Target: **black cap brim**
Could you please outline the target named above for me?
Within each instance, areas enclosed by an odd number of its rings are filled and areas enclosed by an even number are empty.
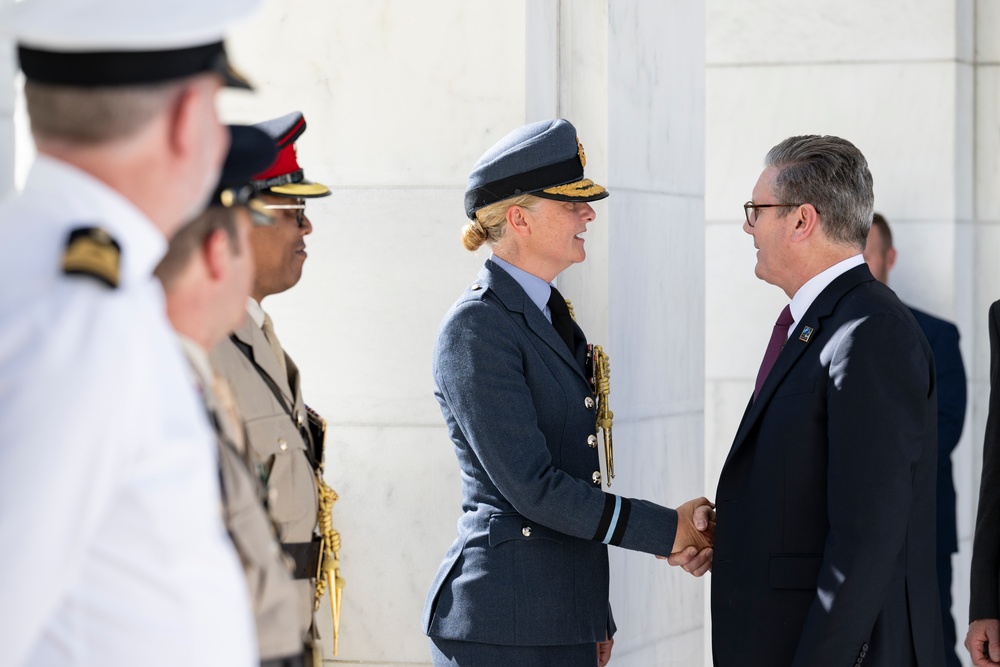
[[[23,43],[18,45],[19,64],[27,79],[36,83],[89,88],[154,84],[209,72],[217,73],[228,87],[253,89],[246,78],[229,63],[223,43],[219,42],[191,47],[175,49],[140,51],[55,51],[44,48],[35,48]]]

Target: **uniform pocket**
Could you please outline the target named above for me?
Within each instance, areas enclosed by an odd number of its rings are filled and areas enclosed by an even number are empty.
[[[511,540],[529,541],[541,539],[561,543],[566,539],[563,534],[533,522],[518,514],[511,514],[496,514],[490,517],[489,530],[489,545],[493,547]]]
[[[288,416],[281,414],[246,422],[247,437],[254,456],[268,467],[267,481],[269,508],[272,517],[280,523],[290,523],[301,519],[316,508],[317,502],[312,467],[306,455],[306,448],[301,436]]]

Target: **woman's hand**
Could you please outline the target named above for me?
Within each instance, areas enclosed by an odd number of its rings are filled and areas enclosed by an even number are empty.
[[[610,660],[614,639],[609,638],[604,641],[597,643],[597,649],[598,667],[605,667]]]

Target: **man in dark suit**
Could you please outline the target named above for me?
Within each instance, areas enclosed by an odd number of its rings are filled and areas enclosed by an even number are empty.
[[[989,329],[991,354],[989,407],[983,451],[983,463],[971,569],[970,624],[965,643],[976,667],[1000,664],[1000,385],[997,380],[1000,369],[1000,300],[991,305],[989,313]]]
[[[746,208],[746,230],[757,249],[756,276],[781,288],[791,300],[776,323],[750,399],[718,485],[712,599],[714,656],[717,667],[768,665],[810,667],[829,665],[940,667],[944,662],[935,568],[936,388],[932,352],[912,315],[891,291],[873,278],[861,255],[873,216],[872,178],[864,157],[853,144],[837,137],[803,136],[789,138],[772,148]]]
[[[937,452],[937,525],[936,556],[946,661],[947,667],[961,667],[955,650],[956,640],[955,623],[951,613],[952,554],[958,552],[956,514],[956,494],[953,480],[951,454],[959,442],[964,426],[967,395],[966,378],[959,345],[959,330],[952,323],[910,307],[910,310],[931,346],[935,362],[937,386],[938,447]],[[893,245],[892,232],[885,218],[875,212],[864,252],[864,258],[875,279],[888,285],[888,275],[896,260],[897,254]]]

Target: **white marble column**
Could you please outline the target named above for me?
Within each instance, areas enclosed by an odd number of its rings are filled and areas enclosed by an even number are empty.
[[[616,476],[610,491],[674,506],[703,493],[704,238],[701,223],[704,213],[704,7],[698,3],[659,0],[611,2],[573,0],[557,3],[558,42],[557,113],[573,120],[588,151],[587,175],[608,185],[612,195],[597,206],[598,220],[590,225],[587,261],[566,271],[560,279],[592,341],[603,345],[611,358]],[[703,625],[704,583],[647,555],[612,548],[611,597],[618,628],[613,664],[634,667],[703,665]],[[529,100],[544,96],[548,88],[529,88]]]
[[[866,154],[874,177],[876,208],[888,218],[900,257],[889,282],[906,303],[957,323],[962,335],[962,351],[972,384],[970,411],[961,443],[953,455],[959,499],[958,514],[961,552],[955,556],[954,613],[961,642],[967,621],[969,560],[979,454],[983,421],[977,409],[982,397],[986,305],[990,300],[977,289],[994,264],[986,239],[1000,218],[1000,208],[988,209],[998,192],[996,137],[997,99],[996,3],[953,0],[924,3],[902,0],[873,3],[862,0],[823,0],[819,2],[709,0],[707,32],[707,173],[706,196],[707,344],[706,385],[707,483],[712,489],[753,386],[753,379],[775,317],[787,299],[781,291],[754,278],[752,239],[742,232],[743,210],[770,146],[793,134],[835,134],[851,140]],[[1000,296],[996,279],[986,292]]]

